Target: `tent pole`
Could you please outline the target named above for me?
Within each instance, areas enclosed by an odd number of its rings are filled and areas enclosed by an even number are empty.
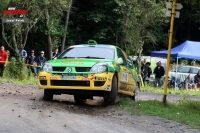
[[[178,90],[179,89],[177,83],[176,84],[177,78],[177,73],[178,61],[178,56],[177,58],[176,67],[175,80],[175,89]]]

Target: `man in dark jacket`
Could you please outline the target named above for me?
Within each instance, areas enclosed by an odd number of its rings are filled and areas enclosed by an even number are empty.
[[[58,57],[60,53],[58,52],[58,48],[57,46],[54,50],[54,52],[52,52],[52,60],[54,59],[58,59],[56,58]]]
[[[30,70],[28,74],[30,77],[30,71],[32,71],[32,72],[36,78],[36,73],[34,65],[35,63],[35,59],[34,50],[32,50],[31,52],[31,56],[30,54],[26,59],[26,63],[29,70]]]
[[[43,65],[45,64],[46,60],[46,58],[44,56],[44,51],[41,51],[40,54],[41,55],[36,58],[35,57],[35,61],[37,65],[37,78],[41,70]]]
[[[150,66],[150,62],[147,62],[146,64],[142,66],[142,79],[144,84],[145,84],[146,78],[149,77],[151,76],[149,75],[153,72],[151,72],[151,68],[148,66]]]
[[[200,69],[198,72],[194,77],[194,81],[196,85],[197,88],[200,84]],[[198,92],[198,89],[197,90]]]
[[[155,78],[155,82],[154,86],[156,87],[157,85],[157,83],[160,88],[163,84],[163,77],[165,73],[165,71],[163,67],[161,66],[161,62],[160,61],[157,63],[157,67],[155,68],[153,74],[154,72]]]

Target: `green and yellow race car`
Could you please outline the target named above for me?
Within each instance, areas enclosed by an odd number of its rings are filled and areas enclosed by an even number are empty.
[[[39,89],[43,89],[43,99],[49,101],[53,99],[53,95],[69,94],[74,95],[74,99],[76,103],[82,104],[88,99],[93,99],[93,96],[99,96],[103,97],[106,104],[111,104],[115,102],[118,93],[124,94],[129,96],[133,98],[134,100],[138,100],[139,92],[139,79],[132,62],[128,57],[123,50],[116,46],[105,44],[97,44],[97,42],[93,40],[89,40],[88,44],[84,44],[71,46],[61,53],[59,57],[55,60],[50,60],[43,65],[43,71],[40,72],[38,80],[39,82]]]

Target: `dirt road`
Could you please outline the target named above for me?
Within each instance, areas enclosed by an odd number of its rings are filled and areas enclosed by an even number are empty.
[[[112,106],[105,107],[103,104],[103,99],[97,97],[93,100],[87,100],[87,105],[78,105],[74,103],[73,97],[69,95],[55,96],[53,102],[48,102],[41,100],[41,90],[37,90],[37,86],[29,85],[17,85],[9,83],[0,83],[0,133],[103,133],[149,133],[184,133],[182,132],[191,133],[200,133],[200,131],[195,129],[190,129],[186,126],[177,122],[164,119],[163,118],[147,116],[136,116],[129,113],[126,110],[122,111],[118,110]],[[141,93],[141,99],[145,100],[150,99],[162,99],[162,95],[154,95],[146,93]],[[177,99],[170,98],[173,100],[179,100]]]

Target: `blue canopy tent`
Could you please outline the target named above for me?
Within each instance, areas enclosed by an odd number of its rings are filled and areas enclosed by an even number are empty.
[[[200,60],[200,42],[190,41],[186,40],[188,41],[186,41],[180,45],[176,47],[171,49],[171,57],[176,58],[177,58],[176,71],[177,74],[178,59],[181,58],[183,58],[195,60]],[[168,53],[168,50],[163,50],[165,51],[153,51],[151,52],[151,56],[167,57]],[[176,78],[177,80],[177,75]]]
[[[178,58],[176,57],[180,58],[193,59],[200,60],[200,42],[188,41],[188,40],[186,41],[180,45],[176,47],[171,49],[171,57]],[[168,51],[169,50],[166,50],[162,51],[153,51],[151,52],[151,56],[154,56],[167,57]]]

